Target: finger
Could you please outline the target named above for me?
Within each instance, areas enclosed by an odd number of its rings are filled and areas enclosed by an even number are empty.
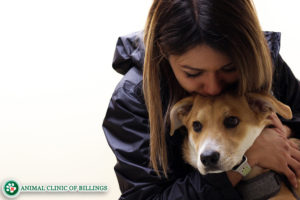
[[[297,188],[298,186],[296,176],[294,172],[288,167],[287,166],[284,172],[283,172],[289,181],[293,186],[293,187]]]
[[[276,113],[273,112],[270,116],[270,118],[274,126],[279,129],[283,132],[284,132],[284,126],[283,125],[276,114]]]
[[[283,124],[284,130],[285,133],[287,138],[290,138],[292,134],[292,130],[287,126]]]
[[[290,146],[298,150],[299,150],[299,148],[298,144],[296,144],[293,140],[289,139],[289,142]]]
[[[293,170],[297,177],[300,178],[300,165],[299,161],[291,157],[288,162],[289,167]]]
[[[291,157],[300,162],[300,151],[298,149],[294,148],[290,148],[290,151]]]
[[[281,137],[286,138],[286,135],[284,131],[276,127],[277,128],[273,128],[273,130],[275,130]]]

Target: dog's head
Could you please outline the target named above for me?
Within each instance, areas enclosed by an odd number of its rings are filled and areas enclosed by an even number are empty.
[[[227,94],[216,97],[204,97],[197,95],[188,97],[183,99],[174,105],[170,113],[171,128],[170,133],[172,136],[178,128],[185,126],[189,132],[184,143],[184,160],[200,171],[201,174],[216,173],[230,170],[240,162],[247,149],[251,146],[257,137],[265,127],[271,123],[269,117],[274,111],[287,119],[293,118],[290,108],[269,95],[253,94],[248,94],[244,96],[234,96]]]

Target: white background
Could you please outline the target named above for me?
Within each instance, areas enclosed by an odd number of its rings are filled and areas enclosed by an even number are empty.
[[[143,29],[151,0],[112,0],[108,1],[92,0],[14,0],[8,1],[0,0],[0,160],[0,183],[8,178],[14,178],[25,184],[103,184],[109,186],[109,191],[104,194],[35,194],[23,194],[18,198],[23,200],[46,199],[101,199],[106,200],[117,199],[120,193],[113,168],[116,161],[105,139],[101,126],[113,90],[121,76],[112,69],[111,64],[117,37],[126,34]],[[299,79],[300,77],[299,59],[300,33],[300,23],[299,4],[297,0],[254,0],[263,30],[282,31],[281,54]]]

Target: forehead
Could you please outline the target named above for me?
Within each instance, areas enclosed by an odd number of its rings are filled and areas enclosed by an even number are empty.
[[[190,66],[194,68],[203,69],[217,69],[231,62],[230,58],[226,55],[204,44],[202,44],[194,47],[183,54],[181,55],[170,55],[169,58],[171,65],[183,65]]]

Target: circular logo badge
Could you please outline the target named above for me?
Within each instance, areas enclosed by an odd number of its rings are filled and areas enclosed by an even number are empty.
[[[19,195],[21,189],[19,184],[15,181],[14,180],[10,180],[6,181],[3,185],[3,189],[2,187],[4,195],[9,198],[14,198]]]

